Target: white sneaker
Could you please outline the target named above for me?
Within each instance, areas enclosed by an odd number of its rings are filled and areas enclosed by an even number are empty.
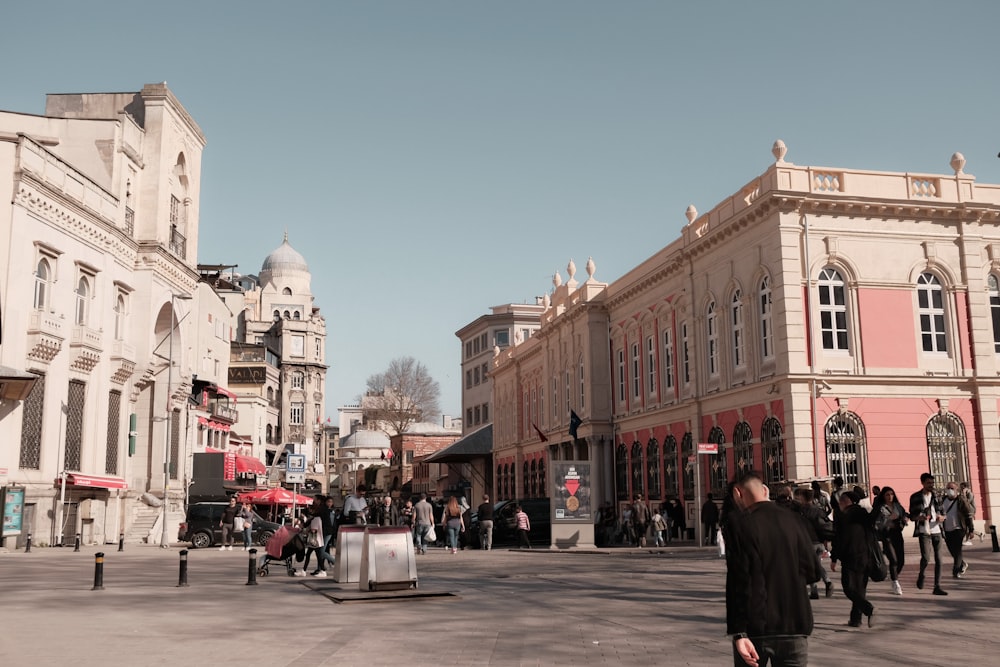
[[[324,571],[318,571],[313,573],[312,572],[312,576],[320,578],[326,578],[328,574]]]
[[[232,551],[233,549],[232,545],[228,546],[228,551]]]
[[[902,592],[900,582],[899,584],[898,580],[892,582],[892,595],[902,596]]]
[[[223,551],[225,550],[225,546],[224,545],[219,547],[219,551]]]
[[[307,573],[303,570],[298,570],[298,569],[294,571],[293,576],[299,577],[303,577],[307,576]]]

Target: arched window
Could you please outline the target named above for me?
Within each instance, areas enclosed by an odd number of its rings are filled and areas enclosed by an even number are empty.
[[[628,500],[628,451],[625,443],[621,443],[616,447],[615,454],[616,496],[619,501]]]
[[[950,411],[933,416],[927,423],[926,433],[929,463],[929,471],[935,478],[935,484],[942,488],[949,482],[969,481],[969,473],[966,454],[967,447],[964,423]]]
[[[545,459],[543,458],[538,459],[537,476],[537,497],[546,497],[547,495],[546,490]]]
[[[267,399],[269,403],[274,401],[274,391],[273,387],[268,386],[270,387],[267,387]]]
[[[532,460],[530,464],[529,483],[528,488],[530,491],[529,497],[533,498],[538,496],[537,460]]]
[[[117,298],[114,313],[114,322],[115,340],[123,340],[125,335],[126,302],[124,295],[119,294]]]
[[[759,304],[760,332],[761,336],[760,341],[762,359],[767,360],[774,359],[772,319],[772,295],[769,277],[765,276],[761,281],[758,294]]]
[[[296,310],[297,311],[294,311],[292,319],[296,320],[300,320],[300,311]]]
[[[523,462],[522,479],[522,488],[523,486],[522,497],[525,498],[530,497],[530,470],[529,463],[526,461]]]
[[[677,496],[678,492],[677,457],[677,441],[673,435],[666,435],[663,446],[663,489],[664,497]]]
[[[496,488],[494,494],[495,501],[505,498],[504,485],[504,467],[502,464],[498,464],[496,468]]]
[[[76,301],[75,316],[75,324],[83,326],[87,324],[88,310],[90,291],[90,286],[87,277],[81,276],[79,280],[75,294]]]
[[[48,260],[44,258],[38,261],[35,274],[34,297],[33,305],[36,310],[45,310],[48,304],[49,289],[51,278],[51,270]]]
[[[784,481],[786,474],[782,428],[779,421],[772,416],[763,421],[761,432],[761,446],[762,452],[764,481],[768,484]]]
[[[923,352],[947,352],[947,336],[945,328],[945,312],[942,286],[935,275],[925,272],[920,275],[917,282],[918,310]]]
[[[736,425],[733,435],[734,465],[734,477],[739,478],[745,473],[753,469],[753,456],[752,433],[749,423],[741,422]]]
[[[681,454],[684,465],[683,486],[681,490],[685,499],[694,499],[695,484],[694,465],[689,463],[690,457],[695,456],[693,442],[691,433],[687,432],[682,436],[681,447]]]
[[[825,428],[826,449],[829,475],[842,477],[848,487],[855,485],[866,485],[866,437],[863,422],[853,413],[845,412],[832,415],[827,421]]]
[[[672,392],[674,385],[674,371],[673,367],[674,361],[672,333],[668,324],[664,329],[662,335],[662,356],[663,378],[663,400],[668,400],[672,398]]]
[[[655,438],[651,438],[647,444],[647,453],[646,457],[647,471],[647,486],[649,498],[661,498],[661,483],[660,476],[661,464],[659,444]]]
[[[282,290],[282,295],[285,296],[291,296],[292,294],[292,290],[288,287],[284,287]]]
[[[274,310],[273,313],[273,321],[277,321],[281,319],[281,315],[279,310]]]
[[[733,293],[730,306],[732,331],[732,342],[733,368],[743,368],[746,362],[745,357],[745,334],[743,310],[742,295],[741,290],[737,289]]]
[[[290,313],[287,309],[283,313],[283,318],[285,319],[289,319],[291,318]]]
[[[271,444],[273,443],[273,428],[271,424],[266,425],[266,443]]]
[[[710,431],[708,437],[708,442],[718,445],[718,453],[709,457],[709,489],[715,499],[720,499],[725,496],[726,488],[728,482],[726,452],[724,448],[725,440],[725,434],[721,427],[715,426]]]
[[[990,274],[988,278],[988,292],[992,325],[992,330],[995,352],[1000,354],[1000,288],[996,275]]]
[[[718,345],[718,324],[715,301],[711,301],[708,305],[706,311],[707,360],[708,372],[709,376],[716,377],[719,372]]]
[[[631,451],[631,495],[644,494],[644,478],[643,447],[640,442],[635,441],[632,446]]]
[[[824,350],[848,351],[847,313],[845,284],[839,273],[835,269],[827,267],[820,272],[818,281],[820,318],[822,342],[822,346]]]

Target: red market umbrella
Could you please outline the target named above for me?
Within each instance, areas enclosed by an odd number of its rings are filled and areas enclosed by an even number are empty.
[[[308,506],[313,502],[313,498],[295,493],[286,489],[278,487],[259,491],[250,492],[239,494],[238,499],[241,502],[250,502],[251,504],[270,505],[289,505]]]

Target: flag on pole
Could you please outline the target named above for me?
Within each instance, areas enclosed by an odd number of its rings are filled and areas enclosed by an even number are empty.
[[[381,460],[386,460],[386,454],[384,450],[381,453]]]
[[[538,436],[542,442],[547,442],[548,438],[545,435],[533,421],[532,425]]]
[[[577,439],[578,427],[582,424],[582,420],[579,417],[575,412],[576,411],[571,410],[569,426],[569,433],[572,438]]]
[[[393,451],[390,448],[386,453],[386,459],[391,461],[394,455]]]

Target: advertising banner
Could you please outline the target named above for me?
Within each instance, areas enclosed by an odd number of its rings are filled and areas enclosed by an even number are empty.
[[[582,521],[591,522],[593,517],[591,502],[591,463],[587,461],[551,461],[553,485],[554,515],[554,521]]]
[[[3,487],[0,491],[0,501],[2,501],[3,510],[2,529],[2,537],[18,535],[22,532],[22,522],[24,506],[25,488],[15,488]]]

